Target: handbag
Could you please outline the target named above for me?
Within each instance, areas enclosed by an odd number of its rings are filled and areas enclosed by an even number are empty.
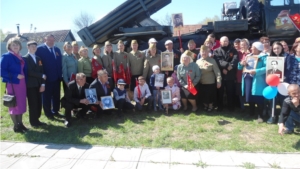
[[[13,91],[13,92],[12,96],[11,94],[7,94],[7,93],[3,95],[3,105],[7,107],[16,107],[17,105],[16,98],[14,90],[13,84],[11,83]],[[11,81],[11,76],[10,79]]]

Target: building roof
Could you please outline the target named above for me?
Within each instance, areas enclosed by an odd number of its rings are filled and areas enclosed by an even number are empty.
[[[71,31],[72,30],[58,30],[56,31],[39,32],[31,33],[25,33],[21,34],[20,41],[23,42],[27,42],[31,40],[33,40],[37,42],[38,43],[43,43],[44,41],[44,37],[49,34],[50,34],[54,35],[55,39],[55,42],[65,42],[65,41],[69,34],[73,42],[75,39]],[[18,35],[15,33],[11,33],[13,34],[8,34],[3,41],[3,42],[7,42],[10,38],[15,37]]]
[[[202,25],[200,24],[196,24],[194,25],[184,25],[184,26],[180,32],[180,34],[185,34],[189,33],[194,32],[202,27]],[[176,31],[174,31],[173,36],[179,36],[179,33]]]

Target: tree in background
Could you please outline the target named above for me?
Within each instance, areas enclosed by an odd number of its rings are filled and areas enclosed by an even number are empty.
[[[198,23],[204,25],[205,25],[209,22],[219,21],[220,19],[220,17],[216,15],[213,17],[207,17]]]
[[[172,26],[172,16],[170,14],[166,13],[165,17],[162,19],[154,19],[155,21],[161,25],[168,26]]]
[[[95,18],[90,14],[86,12],[81,12],[80,15],[76,16],[73,21],[74,26],[75,24],[75,29],[72,31],[77,32],[74,34],[76,37],[74,38],[78,37],[77,33],[80,29],[81,29],[90,25],[94,22]]]
[[[3,42],[3,41],[7,35],[11,33],[12,32],[8,31],[5,33],[1,30],[3,29],[0,29],[0,41]]]

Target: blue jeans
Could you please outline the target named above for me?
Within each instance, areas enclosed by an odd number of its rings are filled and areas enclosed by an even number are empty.
[[[299,114],[294,112],[295,111],[291,111],[288,117],[286,123],[285,121],[285,125],[287,129],[287,130],[292,131],[294,130],[294,123],[295,121],[300,123],[300,116]]]
[[[162,109],[161,97],[161,93],[160,90],[153,90],[153,102],[154,110],[156,110],[156,105],[158,104],[159,109]],[[156,99],[157,97],[157,101]]]

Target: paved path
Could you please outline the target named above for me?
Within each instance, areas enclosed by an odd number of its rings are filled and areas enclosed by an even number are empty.
[[[255,166],[255,168],[281,168],[300,169],[300,153],[287,153],[281,154],[259,153],[254,153],[227,151],[223,152],[209,151],[188,151],[169,149],[127,148],[113,147],[72,145],[50,144],[7,142],[3,142],[1,142],[0,164],[0,168],[10,168],[21,169],[26,168],[31,169],[40,168],[44,169],[49,168],[54,169],[58,168],[87,169],[172,169],[202,169],[200,168],[216,169],[220,168],[225,169],[250,168]]]

